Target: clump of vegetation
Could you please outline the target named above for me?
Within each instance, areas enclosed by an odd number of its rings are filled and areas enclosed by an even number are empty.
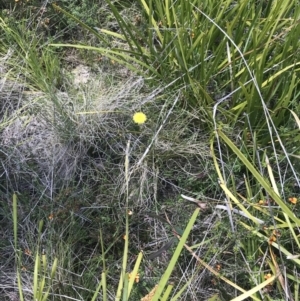
[[[8,1],[0,15],[0,66],[2,77],[0,83],[0,146],[1,236],[1,293],[8,300],[59,300],[64,297],[79,300],[197,300],[299,300],[297,276],[299,264],[298,213],[299,185],[298,175],[299,106],[298,101],[299,9],[293,2],[253,1],[236,2],[198,1],[132,1],[87,0],[78,2],[63,1],[43,4],[31,1]]]

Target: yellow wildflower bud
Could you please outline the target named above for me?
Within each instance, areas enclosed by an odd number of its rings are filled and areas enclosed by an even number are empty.
[[[138,124],[142,124],[145,123],[145,122],[147,119],[146,115],[142,112],[136,112],[133,116],[133,121]]]

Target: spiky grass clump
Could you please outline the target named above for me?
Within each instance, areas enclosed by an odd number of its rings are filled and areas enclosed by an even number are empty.
[[[71,44],[66,45],[58,44],[54,46],[65,46],[95,51],[120,63],[146,77],[150,77],[153,84],[159,81],[174,90],[184,87],[187,105],[197,108],[206,125],[212,128],[213,118],[210,108],[218,101],[218,108],[223,117],[222,122],[242,130],[248,127],[248,122],[242,114],[246,113],[252,126],[259,130],[259,138],[266,142],[268,130],[265,126],[263,108],[256,86],[261,87],[260,91],[274,118],[277,127],[284,126],[287,113],[283,111],[279,112],[280,108],[296,104],[296,78],[294,62],[298,60],[297,44],[299,9],[294,7],[294,3],[285,1],[273,3],[250,1],[239,4],[233,1],[228,1],[221,6],[216,1],[205,5],[200,1],[189,2],[183,1],[140,1],[139,24],[125,14],[109,0],[108,2],[119,25],[119,33],[106,30],[100,31],[108,38],[113,38],[119,40],[119,46],[112,48]],[[66,12],[57,5],[56,9]],[[252,74],[256,78],[254,83]]]

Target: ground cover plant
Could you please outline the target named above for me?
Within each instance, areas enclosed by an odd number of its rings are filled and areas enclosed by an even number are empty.
[[[299,91],[299,8],[294,2],[278,1],[137,1],[86,0],[81,2],[38,3],[33,1],[11,1],[3,4],[0,19],[1,80],[0,85],[1,109],[0,117],[1,197],[1,294],[8,300],[278,300],[299,300],[299,211],[297,202],[299,197]]]

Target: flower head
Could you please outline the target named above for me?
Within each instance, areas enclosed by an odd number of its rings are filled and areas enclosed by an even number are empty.
[[[269,273],[265,275],[264,276],[265,281],[266,280],[272,277],[273,276]]]
[[[138,283],[140,279],[139,273],[137,273],[135,277],[135,282]],[[129,280],[133,275],[133,273],[129,273],[128,276]]]
[[[272,244],[272,243],[277,241],[277,239],[275,235],[272,235],[269,239],[269,243]]]
[[[145,123],[145,122],[147,119],[146,115],[142,112],[136,112],[133,116],[133,121],[138,124],[142,124]]]
[[[290,197],[289,200],[292,204],[296,204],[297,202],[297,198],[293,197]]]

